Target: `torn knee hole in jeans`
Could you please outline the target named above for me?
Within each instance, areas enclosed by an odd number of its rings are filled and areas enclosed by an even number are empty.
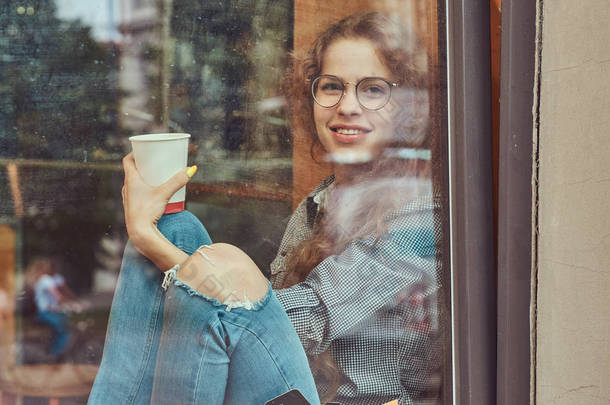
[[[267,293],[259,300],[253,302],[249,300],[244,291],[240,300],[236,290],[231,291],[221,302],[216,298],[207,296],[176,277],[176,273],[180,267],[180,265],[175,265],[174,267],[164,272],[164,277],[162,283],[163,290],[167,291],[167,290],[172,282],[178,287],[185,288],[189,295],[201,297],[216,306],[226,306],[225,310],[228,312],[235,308],[243,308],[247,310],[257,310],[265,304],[271,291],[271,286],[269,285]],[[218,283],[218,280],[207,280],[213,282]]]
[[[216,264],[207,254],[202,251],[202,249],[206,248],[212,250],[213,250],[212,246],[207,245],[203,245],[199,248],[198,248],[196,252],[198,253],[206,260],[211,264],[213,265],[217,265]]]

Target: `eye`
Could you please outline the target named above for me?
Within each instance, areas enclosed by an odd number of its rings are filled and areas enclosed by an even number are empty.
[[[383,86],[378,84],[365,84],[359,87],[359,89],[362,94],[367,96],[370,97],[382,97],[386,96],[388,91],[387,86]]]
[[[342,85],[339,83],[335,81],[322,81],[319,88],[322,91],[329,92],[342,91]]]

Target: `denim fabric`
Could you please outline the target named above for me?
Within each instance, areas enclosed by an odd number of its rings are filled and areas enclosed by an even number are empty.
[[[269,285],[269,289],[263,298],[253,304],[253,309],[233,308],[229,311],[216,300],[203,296],[187,285],[179,281],[169,287],[166,297],[164,315],[165,322],[158,355],[152,399],[155,404],[263,404],[267,401],[292,389],[299,389],[312,404],[319,404],[315,386],[303,348],[287,316]]]
[[[89,404],[227,404],[260,404],[293,388],[297,388],[314,404],[320,403],[304,351],[290,321],[271,289],[252,309],[234,308],[229,311],[216,300],[204,296],[176,279],[166,292],[161,288],[163,274],[128,243],[124,254],[122,267],[112,306],[102,362],[89,399]],[[191,254],[200,246],[211,242],[206,230],[192,214],[185,212],[163,216],[157,226],[167,238],[186,253]]]
[[[37,315],[37,319],[51,328],[54,334],[54,339],[50,351],[50,355],[59,355],[63,353],[67,347],[71,333],[66,329],[66,315],[60,312],[50,311],[39,311]]]

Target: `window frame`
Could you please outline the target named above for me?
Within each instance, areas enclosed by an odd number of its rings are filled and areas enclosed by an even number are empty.
[[[453,405],[476,403],[495,403],[499,404],[530,403],[530,393],[535,381],[534,363],[535,345],[531,334],[536,322],[535,297],[536,240],[535,187],[531,180],[535,174],[538,82],[536,78],[539,67],[535,66],[538,22],[537,3],[524,0],[502,0],[502,13],[500,118],[498,152],[498,205],[497,230],[493,225],[493,155],[491,129],[490,0],[447,1],[448,78],[450,221],[451,230],[453,359]],[[494,238],[497,234],[497,258],[494,246]]]
[[[536,348],[532,346],[531,333],[535,324],[535,307],[531,300],[534,291],[532,259],[535,255],[535,244],[533,231],[534,221],[532,199],[536,185],[532,180],[534,157],[534,127],[539,111],[533,111],[539,81],[536,81],[537,3],[526,0],[502,0],[501,91],[499,145],[498,218],[498,274],[497,401],[498,405],[530,403],[530,385],[534,386],[535,373],[531,371]]]
[[[447,30],[448,100],[448,135],[451,260],[453,379],[453,404],[490,404],[496,401],[496,303],[494,252],[491,116],[490,11],[489,0],[446,0]]]

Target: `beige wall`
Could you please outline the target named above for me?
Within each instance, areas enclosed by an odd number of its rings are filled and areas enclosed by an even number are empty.
[[[606,0],[555,0],[542,2],[542,46],[540,90],[538,252],[536,380],[535,393],[538,405],[610,404],[610,106],[610,2]]]

